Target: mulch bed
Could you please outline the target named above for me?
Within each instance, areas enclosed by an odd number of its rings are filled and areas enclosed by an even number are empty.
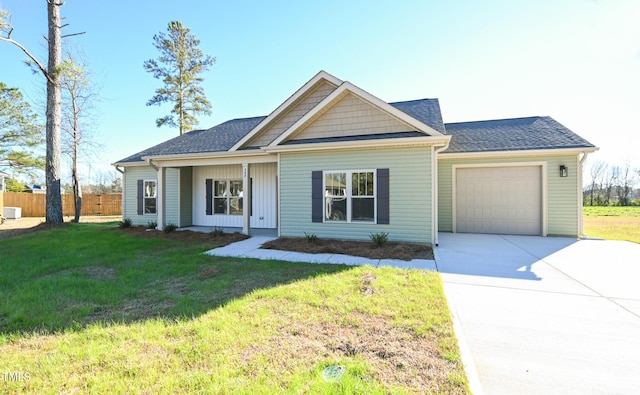
[[[376,259],[396,259],[408,261],[415,259],[423,259],[434,260],[432,247],[426,245],[414,243],[388,242],[379,247],[371,242],[362,241],[344,240],[317,239],[313,242],[308,242],[306,238],[296,238],[282,237],[266,243],[261,248],[308,253],[318,253],[341,254]]]
[[[238,232],[232,233],[225,233],[221,235],[217,235],[213,233],[196,232],[188,230],[176,230],[171,232],[167,232],[154,230],[149,230],[145,227],[141,226],[134,226],[122,229],[122,230],[131,235],[149,238],[161,238],[189,242],[198,242],[215,244],[216,247],[247,239],[249,237]]]

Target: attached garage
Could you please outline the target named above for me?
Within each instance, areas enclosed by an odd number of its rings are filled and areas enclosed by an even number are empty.
[[[466,167],[462,166],[454,168],[455,186],[454,200],[455,216],[455,232],[528,235],[543,235],[543,165],[518,165],[512,164],[507,166]]]

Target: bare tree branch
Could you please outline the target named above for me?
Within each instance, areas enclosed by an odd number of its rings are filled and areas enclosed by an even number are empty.
[[[18,47],[36,64],[38,68],[49,82],[54,83],[50,76],[47,70],[41,62],[33,55],[20,43],[12,39],[8,36],[9,37],[0,37],[0,41],[4,41],[12,44]],[[13,31],[13,28],[10,29]]]
[[[60,36],[62,37],[60,38],[65,38],[69,37],[76,36],[84,34],[86,34],[86,32],[80,32],[78,33],[74,33]]]

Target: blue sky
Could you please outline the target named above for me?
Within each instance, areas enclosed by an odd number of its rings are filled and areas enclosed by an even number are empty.
[[[143,70],[143,61],[158,57],[151,38],[173,20],[182,21],[201,41],[200,48],[218,61],[205,76],[204,89],[213,107],[211,116],[200,118],[200,128],[208,128],[229,119],[268,114],[320,70],[324,70],[389,102],[425,98],[439,98],[445,122],[454,122],[542,115],[548,115],[602,148],[590,158],[621,165],[626,158],[640,168],[640,4],[637,0],[441,1],[245,1],[127,1],[67,0],[61,11],[69,24],[64,33],[87,32],[73,40],[83,48],[103,97],[96,131],[103,146],[98,156],[85,162],[84,174],[110,170],[108,164],[179,134],[176,129],[155,127],[155,119],[169,112],[169,107],[148,107],[144,105],[161,83]],[[45,0],[0,0],[0,6],[12,13],[13,36],[45,60],[46,8]],[[22,61],[26,58],[17,48],[0,42],[0,81],[20,88],[31,100],[42,95],[41,76],[32,74]]]

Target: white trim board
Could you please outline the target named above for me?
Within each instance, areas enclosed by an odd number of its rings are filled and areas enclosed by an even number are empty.
[[[442,159],[472,159],[495,158],[512,158],[521,157],[571,155],[584,153],[586,152],[591,153],[597,151],[599,148],[561,148],[557,149],[553,148],[548,149],[530,150],[496,151],[448,153],[445,151],[438,155]]]

